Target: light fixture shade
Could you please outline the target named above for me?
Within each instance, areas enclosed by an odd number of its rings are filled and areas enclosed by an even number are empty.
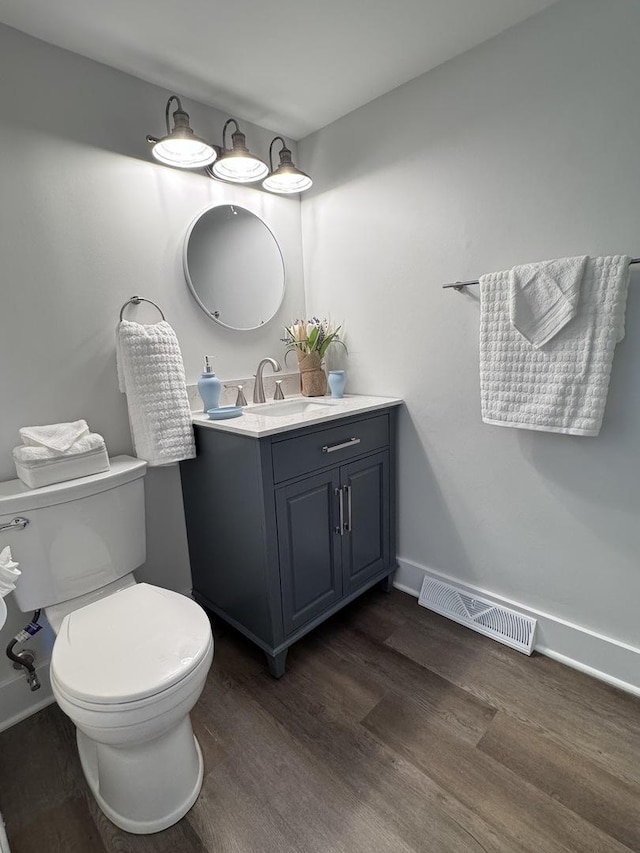
[[[216,158],[216,151],[206,141],[194,136],[186,137],[171,134],[155,142],[151,153],[160,163],[181,168],[198,169],[211,164]]]
[[[152,154],[160,163],[180,168],[196,169],[205,167],[213,162],[217,155],[215,148],[203,139],[195,135],[189,124],[189,116],[182,108],[180,100],[177,96],[171,96],[167,102],[166,113],[166,119],[167,135],[159,139],[147,135],[147,141],[152,144]],[[169,116],[170,104],[174,99],[177,103],[177,108],[173,114],[174,126],[170,131],[169,124]]]
[[[269,170],[266,164],[250,152],[246,145],[245,135],[239,131],[238,126],[234,119],[229,119],[223,131],[223,152],[215,162],[210,171],[215,177],[225,181],[236,183],[253,183],[259,181],[267,175]],[[236,124],[236,130],[232,135],[232,149],[225,149],[225,131],[230,121]]]
[[[291,194],[303,192],[312,186],[313,181],[307,174],[296,168],[291,159],[291,153],[281,137],[276,137],[272,142],[270,148],[270,162],[272,166],[272,147],[274,142],[279,139],[282,143],[283,147],[280,152],[280,162],[277,168],[272,170],[262,183],[263,188],[271,192],[279,194]]]

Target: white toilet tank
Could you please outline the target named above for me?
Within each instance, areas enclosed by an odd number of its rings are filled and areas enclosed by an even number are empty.
[[[130,573],[145,561],[146,551],[144,496],[144,476],[147,462],[126,456],[111,458],[110,471],[36,489],[28,489],[19,479],[0,483],[0,550],[10,544],[13,559],[19,562],[21,573],[14,594],[20,609],[25,612],[64,602],[102,587]],[[25,527],[1,528],[19,518],[29,520]]]

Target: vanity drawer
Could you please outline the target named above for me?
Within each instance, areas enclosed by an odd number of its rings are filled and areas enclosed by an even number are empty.
[[[273,443],[272,450],[274,481],[278,483],[333,464],[340,464],[362,454],[388,446],[389,440],[389,428],[388,417],[386,414],[314,432],[300,437],[288,439]]]

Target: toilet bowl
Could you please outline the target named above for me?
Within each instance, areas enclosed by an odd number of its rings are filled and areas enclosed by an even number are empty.
[[[110,820],[125,831],[141,834],[161,831],[176,822],[191,808],[199,793],[203,777],[203,759],[192,730],[189,713],[203,689],[213,655],[213,642],[209,621],[201,607],[185,596],[145,584],[136,584],[72,612],[63,618],[51,658],[51,685],[58,704],[76,725],[79,754],[85,776],[97,803]]]

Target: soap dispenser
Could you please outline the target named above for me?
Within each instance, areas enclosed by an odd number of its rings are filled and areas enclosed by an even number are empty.
[[[221,384],[220,380],[215,374],[211,368],[210,357],[205,355],[205,369],[197,383],[198,391],[203,401],[204,408],[204,412],[217,408],[219,403],[220,391]]]

